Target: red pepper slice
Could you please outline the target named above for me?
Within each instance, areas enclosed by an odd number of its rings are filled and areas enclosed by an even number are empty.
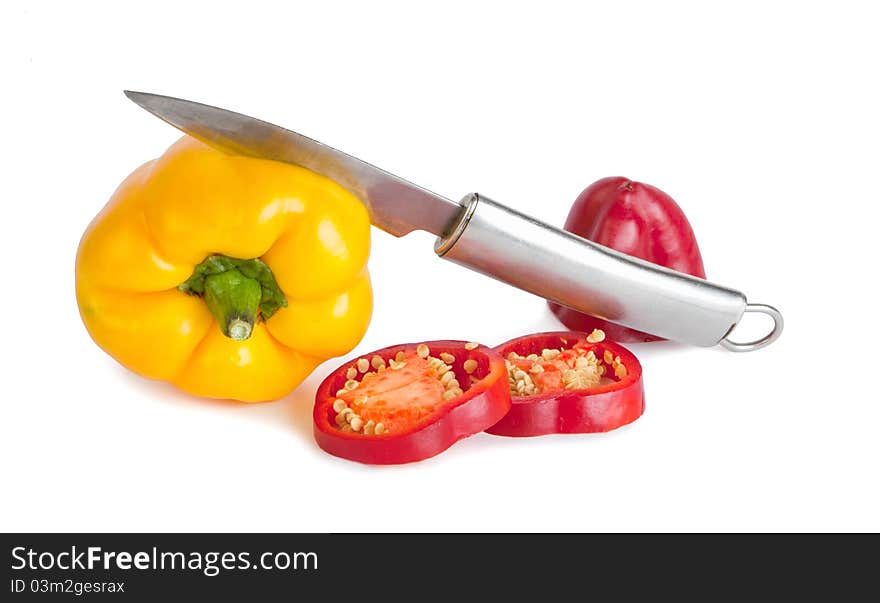
[[[505,415],[511,406],[506,366],[502,357],[488,347],[461,341],[432,341],[419,344],[402,344],[381,349],[344,364],[324,379],[317,391],[313,415],[315,440],[322,449],[335,456],[370,464],[398,464],[422,460],[438,454],[459,440],[484,430]]]
[[[617,343],[605,340],[592,343],[588,340],[600,339],[601,330],[589,335],[583,332],[563,331],[539,333],[514,339],[494,348],[506,360],[510,368],[509,385],[513,395],[511,409],[502,419],[487,430],[491,434],[509,436],[533,436],[557,433],[586,433],[610,431],[637,419],[644,412],[644,396],[641,364],[631,352]]]

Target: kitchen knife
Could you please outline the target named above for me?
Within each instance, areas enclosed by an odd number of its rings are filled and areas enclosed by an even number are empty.
[[[205,104],[157,94],[124,91],[133,102],[182,131],[224,152],[297,164],[333,180],[352,192],[367,206],[373,225],[397,237],[418,229],[436,234],[435,251],[439,256],[552,301],[601,318],[668,339],[700,346],[721,345],[733,351],[751,351],[767,345],[780,336],[784,323],[779,311],[768,305],[748,303],[743,293],[612,250],[540,221],[476,193],[467,194],[459,204],[347,154],[292,131],[255,118]],[[774,321],[773,329],[762,338],[748,342],[734,342],[727,337],[747,311],[768,314]]]

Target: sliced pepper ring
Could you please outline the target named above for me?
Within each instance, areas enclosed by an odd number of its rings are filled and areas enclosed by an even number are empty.
[[[345,363],[326,377],[317,390],[313,415],[315,440],[320,448],[335,456],[370,464],[398,464],[419,461],[438,454],[459,440],[484,430],[498,421],[509,411],[510,403],[506,366],[502,357],[488,347],[462,341],[432,341],[397,345],[375,351]]]
[[[510,412],[486,431],[496,435],[523,437],[559,433],[583,433],[606,432],[632,422],[641,416],[644,410],[644,395],[641,364],[631,352],[619,344],[605,340],[590,342],[601,337],[573,331],[562,331],[533,334],[513,339],[494,348],[507,361],[511,371],[509,385],[512,390],[512,403]],[[593,354],[582,363],[593,372],[594,381],[578,381],[580,377],[575,370],[568,374],[564,369],[556,378],[561,380],[564,374],[567,382],[555,387],[548,385],[545,391],[537,384],[544,369],[535,368],[535,364],[548,366],[550,377],[556,368],[548,362],[556,360],[555,350],[566,350],[559,355],[573,363],[578,358]],[[522,374],[517,367],[516,363],[522,364]],[[522,377],[518,383],[514,375]],[[530,362],[533,372],[527,370]]]

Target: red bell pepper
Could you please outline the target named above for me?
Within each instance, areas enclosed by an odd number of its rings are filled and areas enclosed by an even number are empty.
[[[599,244],[659,265],[702,278],[706,277],[701,256],[694,233],[683,211],[671,197],[655,187],[621,177],[609,177],[597,181],[582,191],[570,209],[564,229]],[[657,336],[632,329],[581,313],[550,301],[550,308],[568,329],[589,332],[595,329],[602,329],[610,339],[620,342],[637,342],[661,340]]]
[[[486,430],[491,434],[506,436],[533,436],[557,433],[578,433],[607,432],[636,420],[644,412],[644,396],[641,364],[629,350],[613,342],[601,339],[602,334],[565,331],[540,333],[511,340],[494,349],[507,360],[512,398],[511,409],[502,419]]]
[[[398,464],[422,460],[440,453],[461,439],[484,430],[506,414],[511,405],[505,361],[490,348],[460,341],[432,341],[419,344],[404,344],[381,349],[344,364],[324,379],[317,390],[313,416],[315,441],[325,451],[339,457],[370,464]]]

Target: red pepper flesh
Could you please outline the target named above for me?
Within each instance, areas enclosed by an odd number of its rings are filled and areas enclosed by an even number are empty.
[[[669,195],[653,186],[620,177],[611,177],[598,180],[582,191],[570,209],[564,229],[599,244],[659,265],[702,278],[706,277],[701,256],[694,233],[683,211]],[[620,342],[639,342],[662,340],[657,336],[605,321],[600,318],[585,314],[549,301],[550,309],[568,329],[589,332],[597,328],[603,330],[610,339]]]
[[[511,403],[504,360],[493,350],[485,346],[474,347],[463,341],[432,341],[391,346],[365,355],[361,358],[370,361],[377,356],[390,366],[371,378],[366,378],[358,388],[343,393],[353,369],[357,370],[357,359],[348,362],[326,377],[317,390],[313,415],[315,439],[319,447],[332,455],[368,464],[398,464],[418,461],[434,456],[464,438],[484,430],[495,423],[507,413]],[[384,418],[391,428],[379,434],[340,429],[333,406],[338,399],[348,400],[362,396],[359,408],[364,417]],[[433,373],[428,375],[424,361],[416,356],[419,345],[427,345],[432,357],[450,353],[454,358],[450,364],[463,393],[447,400],[442,399],[443,385],[437,391],[431,384],[439,382]],[[412,366],[395,370],[392,362],[401,352],[403,361]],[[470,373],[465,370],[465,361],[474,361],[469,363]]]
[[[485,431],[497,435],[522,437],[561,433],[582,433],[607,432],[634,421],[644,413],[644,394],[641,364],[631,352],[617,343],[606,340],[596,343],[587,343],[587,334],[582,332],[563,331],[539,333],[514,339],[494,348],[505,359],[512,351],[521,356],[541,353],[543,349],[577,348],[586,351],[592,350],[598,358],[604,358],[606,350],[626,368],[626,375],[620,379],[609,372],[605,383],[581,390],[558,390],[524,396],[513,396],[510,410],[502,419]]]

